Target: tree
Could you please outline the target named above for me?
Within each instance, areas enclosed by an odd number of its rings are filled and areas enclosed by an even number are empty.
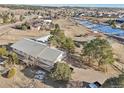
[[[116,24],[115,21],[111,24],[112,28],[116,28]]]
[[[8,63],[11,64],[18,64],[19,61],[18,58],[17,54],[13,52],[12,52],[8,54]]]
[[[50,32],[53,36],[49,38],[50,43],[53,43],[54,46],[56,44],[57,47],[64,49],[69,53],[73,53],[75,48],[75,46],[74,42],[71,38],[67,38],[62,30],[60,30],[60,28],[58,24],[55,24],[55,29]]]
[[[24,25],[22,25],[21,28],[23,30],[27,30],[27,27]]]
[[[56,29],[60,30],[60,26],[57,24],[55,24],[55,29]]]
[[[74,41],[70,38],[66,38],[64,42],[62,44],[62,48],[63,48],[70,53],[74,53],[75,47]]]
[[[58,24],[55,24],[55,29],[53,30],[51,30],[50,34],[55,35],[59,34],[59,32],[61,32],[60,28]]]
[[[8,53],[6,49],[7,48],[0,48],[0,56],[6,56]]]
[[[20,21],[22,21],[26,18],[22,15],[20,15],[20,19],[19,17]]]
[[[3,19],[3,23],[9,23],[11,21],[8,16],[4,16]]]
[[[20,25],[18,25],[17,24],[16,29],[18,29],[24,30],[31,29],[30,24],[26,22]]]
[[[103,83],[102,87],[107,88],[116,88],[114,87],[119,88],[123,88],[124,86],[124,72],[117,77],[113,77],[108,79]]]
[[[108,20],[107,23],[111,26],[113,27],[111,28],[116,28],[116,24],[115,20]]]
[[[4,12],[6,13],[3,13],[1,17],[2,17],[3,21],[3,23],[11,23],[16,22],[16,18],[14,14],[15,13],[8,12]]]
[[[124,22],[121,26],[121,29],[124,29]]]
[[[13,60],[13,64],[18,64],[19,60],[17,54],[14,52],[11,53]]]
[[[82,53],[82,57],[85,57],[83,58],[87,60],[85,61],[89,61],[90,64],[92,60],[92,62],[97,62],[99,67],[100,66],[103,65],[101,66],[108,64],[112,64],[114,61],[112,50],[112,49],[108,41],[104,39],[97,38],[90,41],[91,42],[86,42],[83,48]]]
[[[11,23],[15,23],[16,22],[16,18],[14,14],[15,13],[10,13],[10,17],[9,18]]]
[[[56,40],[55,36],[51,36],[48,40],[52,46],[58,46],[57,40]]]
[[[71,79],[71,75],[72,71],[68,65],[69,64],[63,63],[55,63],[54,67],[51,71],[49,75],[49,76],[52,80],[59,81],[67,81]]]
[[[27,14],[30,15],[32,14],[29,10]]]
[[[65,35],[63,31],[61,30],[60,29],[59,25],[57,24],[55,24],[55,26],[54,30],[50,30],[52,31],[49,33],[53,35],[49,38],[50,43],[54,42],[55,44],[56,42],[56,46],[59,47],[61,46],[62,42],[66,41],[65,40]]]
[[[10,22],[13,23],[15,23],[16,22],[16,18],[14,18],[16,17],[12,18]]]
[[[14,77],[15,73],[16,75],[16,68],[11,68],[13,69],[10,69],[8,73],[7,78],[11,78]]]

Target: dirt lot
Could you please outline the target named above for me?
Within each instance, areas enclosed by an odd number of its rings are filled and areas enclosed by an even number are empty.
[[[8,27],[4,29],[0,29],[0,45],[9,44],[7,43],[12,43],[16,42],[16,41],[24,38],[28,38],[33,37],[31,38],[35,37],[38,37],[46,35],[50,32],[46,31],[31,31],[33,30],[26,31],[14,29],[10,27]]]

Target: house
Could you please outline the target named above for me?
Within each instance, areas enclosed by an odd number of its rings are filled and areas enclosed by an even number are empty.
[[[38,30],[39,32],[42,28],[42,30],[45,29],[46,30],[47,29],[51,29],[53,27],[52,20],[50,19],[35,19],[37,20],[32,20],[32,22],[30,22],[31,26],[33,30]]]
[[[12,50],[18,54],[20,60],[25,63],[28,64],[36,65],[48,71],[50,71],[50,68],[51,70],[56,62],[60,62],[65,56],[65,53],[64,52],[57,49],[53,48],[50,47],[45,44],[42,43],[35,40],[28,39],[24,39],[19,41],[18,41],[14,44],[11,46]]]

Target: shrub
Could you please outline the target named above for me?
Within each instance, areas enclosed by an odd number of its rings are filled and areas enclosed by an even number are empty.
[[[16,29],[18,29],[24,30],[31,29],[30,25],[26,22],[20,25],[18,25],[17,24]]]
[[[27,28],[24,24],[21,28],[23,30],[27,30]]]
[[[17,29],[21,29],[21,25],[17,25],[16,28]]]

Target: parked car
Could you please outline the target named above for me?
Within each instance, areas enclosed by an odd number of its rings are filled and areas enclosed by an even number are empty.
[[[92,83],[91,83],[86,86],[86,88],[97,88],[101,87],[101,84],[97,81]]]
[[[39,71],[36,71],[34,78],[39,80],[43,80],[45,76],[46,72],[45,72],[41,70],[37,70]]]

